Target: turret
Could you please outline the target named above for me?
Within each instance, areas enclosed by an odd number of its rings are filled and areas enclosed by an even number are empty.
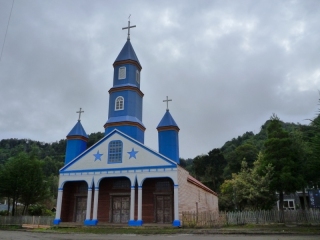
[[[79,119],[78,121],[69,133],[66,138],[67,138],[67,144],[65,158],[65,164],[67,164],[76,157],[86,150],[87,148],[88,135],[86,133],[81,123],[80,118],[82,112],[80,107],[80,109],[79,114]]]
[[[168,106],[166,112],[164,115],[162,119],[157,127],[158,133],[158,138],[159,152],[165,156],[173,160],[179,164],[180,163],[179,156],[179,139],[178,134],[180,129],[174,120],[169,111]],[[167,96],[167,98],[166,102],[170,101]]]

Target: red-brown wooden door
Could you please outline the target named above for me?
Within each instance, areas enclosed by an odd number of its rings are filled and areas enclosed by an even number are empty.
[[[156,198],[156,222],[161,223],[171,223],[172,221],[172,199],[171,195],[157,195]]]

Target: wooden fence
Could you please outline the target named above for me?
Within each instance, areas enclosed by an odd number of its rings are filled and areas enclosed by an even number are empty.
[[[198,212],[200,213],[192,212],[182,212],[182,225],[186,227],[217,227],[225,225],[232,225],[255,224],[268,224],[275,223],[298,224],[320,224],[320,210],[316,209],[312,209],[310,210],[293,210],[281,212],[277,210],[263,211],[253,211],[231,212]]]
[[[50,226],[54,224],[53,223],[54,217],[48,216],[0,216],[0,225],[21,225],[25,224],[36,225],[46,225]]]

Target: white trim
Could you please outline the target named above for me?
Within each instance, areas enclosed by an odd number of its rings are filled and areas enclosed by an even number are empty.
[[[94,200],[93,215],[93,220],[96,220],[97,218],[98,205],[99,189],[95,188],[94,191]]]
[[[131,199],[130,206],[130,220],[133,220],[134,222],[134,216],[135,200],[135,187],[131,187],[131,194],[130,198],[131,196],[130,201]]]
[[[138,189],[138,220],[142,220],[142,186],[139,186]]]
[[[86,217],[86,220],[91,220],[91,209],[92,193],[92,189],[90,188],[88,188],[87,201]]]
[[[174,220],[179,220],[179,207],[178,205],[179,201],[178,190],[178,186],[174,186]]]
[[[296,208],[295,199],[285,199],[283,200],[283,209],[286,210],[296,210]],[[293,207],[291,207],[289,206],[289,202],[293,202]],[[278,211],[279,209],[279,202],[280,202],[278,199],[277,203]],[[284,203],[287,202],[288,202],[288,207],[285,207],[284,205],[285,205]]]
[[[62,189],[60,190],[61,189],[58,190],[57,203],[56,215],[55,219],[60,219],[61,215],[61,209],[62,201],[63,191]]]

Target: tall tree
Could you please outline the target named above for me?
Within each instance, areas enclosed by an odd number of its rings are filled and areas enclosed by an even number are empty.
[[[219,187],[222,183],[224,179],[223,176],[223,171],[227,163],[220,149],[214,149],[211,151],[206,155],[197,156],[194,160],[193,163],[196,176],[203,183],[215,191],[218,191]]]
[[[274,173],[273,177],[271,181],[271,189],[279,193],[279,209],[283,212],[283,203],[284,193],[292,193],[301,188],[303,184],[303,180],[300,169],[299,162],[299,154],[295,148],[292,140],[289,136],[289,133],[283,129],[282,124],[279,118],[275,115],[273,115],[270,120],[269,124],[267,128],[267,139],[265,143],[265,152],[263,160],[263,165],[266,166],[270,164],[274,167]]]

